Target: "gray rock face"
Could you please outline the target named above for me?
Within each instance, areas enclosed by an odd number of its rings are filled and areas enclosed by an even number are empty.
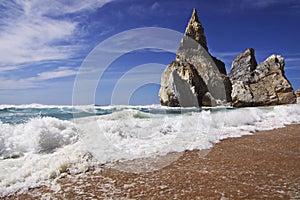
[[[254,73],[253,72],[256,68],[257,64],[254,53],[254,49],[253,48],[249,48],[241,54],[233,61],[231,70],[229,74],[229,75],[231,82],[235,82],[241,80],[246,83],[250,83],[252,81]]]
[[[233,62],[231,71],[229,75],[230,79],[232,83],[232,95],[233,106],[237,107],[252,106],[262,106],[283,104],[296,103],[296,98],[292,86],[286,78],[284,72],[284,65],[285,65],[283,57],[276,55],[272,55],[268,58],[262,63],[256,67],[256,62],[253,49],[248,49],[237,57]]]
[[[185,35],[181,42],[180,46],[176,55],[176,60],[169,65],[163,73],[161,81],[161,87],[159,93],[160,101],[162,105],[187,107],[192,106],[212,106],[224,104],[231,101],[231,84],[228,77],[226,75],[226,69],[224,63],[211,55],[208,51],[204,29],[198,18],[196,9],[195,9],[186,29]],[[184,71],[188,70],[190,73],[181,73],[182,69]],[[194,83],[200,83],[198,85]]]
[[[179,62],[175,61],[168,65],[162,76],[161,88],[159,93],[160,95],[160,100],[163,105],[175,107],[199,106],[198,102],[202,102],[202,96],[208,91],[204,83],[194,66],[189,63],[183,62]]]

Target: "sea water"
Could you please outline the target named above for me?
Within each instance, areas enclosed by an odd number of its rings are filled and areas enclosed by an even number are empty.
[[[0,105],[0,197],[18,191],[24,191],[30,188],[45,184],[49,184],[62,174],[67,172],[76,174],[88,170],[91,165],[125,161],[134,159],[165,155],[172,152],[181,152],[185,150],[202,149],[208,149],[221,140],[230,137],[237,137],[247,134],[251,134],[258,130],[267,130],[282,127],[287,124],[300,123],[300,104],[285,105],[272,107],[244,108],[221,107],[211,108],[169,108],[158,105],[140,106],[56,106],[32,104],[30,105]]]

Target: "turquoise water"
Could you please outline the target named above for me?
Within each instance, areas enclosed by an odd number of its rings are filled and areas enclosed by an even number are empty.
[[[0,109],[0,121],[4,123],[13,124],[18,124],[28,122],[30,119],[40,117],[51,117],[56,118],[62,120],[70,120],[75,117],[78,116],[83,117],[95,115],[102,115],[109,114],[113,112],[113,110],[110,110],[96,109],[92,111],[86,111],[80,110],[70,107],[55,107],[47,108],[49,107],[34,108],[28,107],[30,108],[23,107],[25,108],[19,107],[8,107]]]
[[[0,106],[0,120],[2,123],[13,124],[27,123],[31,118],[45,117],[51,117],[56,118],[62,120],[70,120],[74,118],[84,117],[105,115],[110,114],[124,110],[128,109],[137,110],[144,113],[173,115],[189,113],[196,112],[206,111],[219,112],[223,112],[230,109],[235,109],[230,107],[210,108],[183,108],[185,109],[177,108],[171,108],[163,107],[158,105],[146,106],[92,106],[88,108],[82,108],[82,109],[70,106],[62,106],[32,105],[16,106],[4,105]]]

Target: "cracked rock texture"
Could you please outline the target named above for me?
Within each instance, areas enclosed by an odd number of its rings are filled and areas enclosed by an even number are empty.
[[[229,77],[232,83],[232,100],[233,106],[237,107],[252,106],[263,106],[296,103],[296,96],[290,83],[285,76],[284,71],[284,64],[285,66],[284,58],[279,55],[272,55],[263,62],[261,64],[257,65],[253,49],[248,49],[241,54],[233,61],[232,66],[231,72],[229,73]]]

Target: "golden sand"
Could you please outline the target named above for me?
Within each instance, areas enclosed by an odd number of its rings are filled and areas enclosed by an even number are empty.
[[[69,175],[56,181],[55,185],[51,187],[47,186],[32,189],[24,194],[15,194],[4,199],[39,199],[42,197],[46,199],[146,199],[264,199],[300,199],[300,125],[290,125],[286,127],[270,131],[264,131],[258,132],[253,135],[245,136],[238,138],[226,139],[217,144],[209,151],[186,151],[174,162],[161,169],[144,172],[136,173],[114,169],[107,166],[100,166],[96,169],[82,174],[74,175]],[[161,158],[160,162],[170,157],[166,156]],[[119,165],[119,169],[122,169],[122,165]],[[178,156],[179,154],[169,155],[174,156]]]

